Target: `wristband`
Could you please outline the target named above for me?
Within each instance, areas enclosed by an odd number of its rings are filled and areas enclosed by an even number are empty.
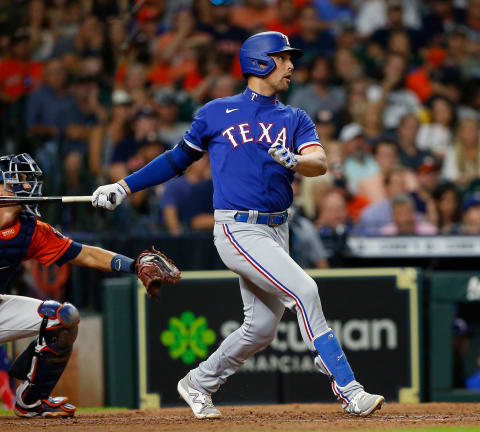
[[[133,260],[133,259],[120,254],[116,254],[112,259],[110,264],[112,273],[113,272],[133,273],[134,272],[134,268],[135,260]]]

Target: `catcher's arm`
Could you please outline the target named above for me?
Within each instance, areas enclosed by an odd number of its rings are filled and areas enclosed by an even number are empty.
[[[88,267],[107,272],[115,272],[134,273],[134,260],[130,258],[105,249],[93,246],[82,244],[82,248],[79,254],[69,262],[73,264],[81,266]]]

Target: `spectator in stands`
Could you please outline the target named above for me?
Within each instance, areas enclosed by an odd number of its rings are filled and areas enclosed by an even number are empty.
[[[192,186],[188,195],[187,196],[184,209],[185,213],[186,222],[189,228],[195,231],[206,231],[211,232],[214,226],[213,189],[213,182],[210,175],[210,171],[208,162],[208,158],[205,158],[207,167],[203,170],[202,175],[203,179]]]
[[[476,193],[465,196],[462,206],[462,219],[461,234],[480,235],[480,195]]]
[[[317,9],[318,17],[322,20],[327,22],[331,22],[345,20],[352,20],[354,17],[354,12],[352,8],[349,0],[314,0],[313,3]]]
[[[331,32],[327,31],[328,25],[318,21],[317,12],[315,6],[311,4],[307,4],[301,9],[299,17],[299,22],[300,30],[291,37],[291,45],[303,50],[305,55],[298,61],[298,65],[305,66],[318,57],[328,57],[333,54],[335,46],[335,40]]]
[[[63,166],[61,156],[61,139],[67,126],[65,113],[75,109],[75,102],[68,90],[66,70],[62,61],[54,58],[48,62],[44,69],[43,84],[29,95],[26,104],[26,126],[28,135],[33,139],[37,159],[46,173],[47,189],[52,194],[59,193],[59,188],[62,184],[61,173],[57,167]]]
[[[354,21],[349,19],[335,22],[333,26],[333,31],[335,38],[337,48],[341,48],[349,50],[354,52],[359,49],[359,38],[356,30]]]
[[[437,228],[433,225],[416,217],[415,210],[415,205],[413,200],[408,194],[402,194],[392,198],[392,216],[393,222],[381,228],[379,232],[383,235],[433,235],[437,234]]]
[[[11,39],[9,55],[0,61],[0,110],[2,105],[7,107],[29,93],[40,85],[43,66],[40,62],[31,61],[30,36],[27,28],[21,28],[16,30]]]
[[[403,167],[395,167],[384,177],[384,187],[386,195],[384,199],[375,201],[365,208],[361,214],[359,223],[357,225],[356,232],[363,235],[379,235],[382,228],[392,223],[392,201],[396,196],[406,194],[408,190],[407,182],[409,171]]]
[[[431,154],[428,152],[419,150],[416,145],[416,141],[420,125],[420,122],[414,114],[408,114],[403,116],[396,130],[396,140],[399,146],[400,164],[415,171],[421,166],[425,157]]]
[[[350,50],[345,48],[341,48],[336,50],[334,57],[334,67],[336,78],[336,82],[338,85],[347,86],[360,79],[363,77],[363,72],[362,67],[358,59],[354,53]]]
[[[360,181],[358,189],[360,195],[364,196],[371,202],[382,200],[387,197],[387,193],[385,189],[385,180],[399,163],[398,151],[396,143],[388,139],[382,139],[373,147],[373,156],[379,168],[378,172]]]
[[[367,80],[362,77],[351,82],[347,86],[346,102],[337,116],[337,123],[342,126],[349,123],[357,123],[362,124],[364,117],[365,108],[368,103],[366,93],[369,85]]]
[[[65,126],[65,133],[64,140],[62,144],[67,192],[70,194],[80,194],[80,173],[87,156],[90,139],[93,128],[101,121],[105,120],[106,115],[103,108],[99,103],[98,96],[98,83],[94,77],[83,76],[85,77],[77,77],[71,87],[71,91],[74,101],[62,114],[64,118]],[[90,186],[86,183],[85,187],[89,190]]]
[[[369,0],[367,1],[362,1],[359,5],[356,17],[356,22],[357,28],[360,34],[365,37],[369,36],[375,31],[386,26],[389,20],[388,15],[394,13],[394,18],[390,17],[390,21],[398,22],[398,0]],[[417,0],[402,1],[400,6],[402,9],[402,22],[406,27],[419,28],[421,23],[420,18],[420,7],[421,2]]]
[[[342,194],[338,192],[332,191],[325,196],[321,211],[317,222],[319,235],[323,237],[325,236],[340,235],[351,230],[351,223],[348,217],[346,200]]]
[[[90,173],[96,176],[106,174],[103,169],[111,159],[113,151],[117,143],[121,141],[127,137],[133,114],[132,111],[132,98],[125,90],[119,89],[112,92],[112,107],[109,119],[105,122],[99,124],[93,128],[90,138],[88,155]]]
[[[268,22],[272,21],[275,18],[276,14],[274,5],[270,5],[264,0],[245,0],[240,4],[233,5],[232,16],[232,23],[237,26],[243,28],[252,34],[266,28]]]
[[[82,57],[89,56],[102,56],[105,44],[105,32],[103,23],[94,15],[90,15],[85,18],[81,24],[76,36],[74,43],[76,52]]]
[[[282,33],[290,37],[294,34],[298,33],[300,29],[298,21],[298,12],[297,7],[294,0],[276,0],[276,17],[272,20],[267,23],[267,29],[271,31],[277,31]]]
[[[183,175],[170,180],[166,183],[165,188],[160,205],[164,224],[167,230],[171,235],[175,236],[179,235],[188,224],[189,220],[189,216],[186,210],[188,196],[190,198],[193,186],[205,180],[205,173],[208,169],[208,159],[205,155],[204,157],[190,166]],[[198,202],[194,205],[197,206]]]
[[[211,40],[215,42],[215,49],[223,58],[223,62],[226,62],[226,68],[229,69],[233,68],[232,72],[241,78],[241,71],[234,68],[239,66],[233,63],[236,58],[241,45],[245,39],[249,36],[248,32],[243,28],[236,25],[232,24],[232,7],[229,5],[221,5],[215,6],[208,2],[210,11],[209,16],[210,22],[206,25],[199,25],[198,30],[207,34],[211,37]]]
[[[135,110],[141,110],[142,107],[150,103],[150,96],[147,90],[148,86],[148,80],[146,68],[143,64],[137,62],[131,64],[126,68],[125,77],[124,90],[128,92],[133,101],[133,106]]]
[[[457,133],[455,138],[454,145],[448,148],[446,154],[443,164],[442,176],[447,179],[454,182],[461,187],[466,187],[472,181],[480,176],[480,133],[478,121],[471,118],[465,118],[459,122]]]
[[[383,68],[381,86],[373,85],[368,89],[367,96],[370,101],[379,101],[384,104],[384,109],[383,122],[386,129],[395,129],[404,115],[418,111],[420,107],[420,103],[418,98],[414,92],[405,88],[405,81],[408,63],[407,58],[400,54],[394,53],[390,53],[386,58]]]
[[[464,8],[456,7],[453,0],[436,0],[430,3],[430,10],[423,16],[422,28],[425,39],[433,46],[442,44],[445,40],[445,35],[450,31],[452,26],[464,23],[466,18],[466,12]]]
[[[237,80],[230,75],[226,74],[221,74],[217,79],[214,86],[210,90],[207,96],[207,100],[212,100],[225,97],[232,96],[236,93],[237,87]]]
[[[443,96],[434,96],[428,103],[431,114],[431,122],[422,124],[417,135],[417,148],[424,151],[428,151],[434,154],[438,159],[442,160],[449,149],[452,145],[452,131],[455,127],[456,117],[454,104],[447,98]]]
[[[345,163],[344,170],[347,181],[347,187],[349,192],[355,196],[358,192],[358,185],[360,181],[373,175],[379,172],[379,168],[375,160],[370,153],[371,149],[364,139],[363,129],[359,124],[351,123],[342,128],[339,138],[343,146],[343,152],[345,156]]]
[[[468,27],[468,32],[470,40],[477,44],[480,40],[480,0],[468,0],[467,8],[466,13],[466,23]]]
[[[460,229],[461,215],[461,200],[459,192],[455,185],[451,183],[442,183],[433,191],[432,195],[435,201],[436,205],[437,218],[436,223],[439,229],[439,234],[458,234]]]
[[[328,147],[328,144],[333,141],[336,135],[336,125],[333,111],[328,109],[320,109],[317,113],[313,118],[316,128],[317,133],[321,143],[324,147]]]
[[[331,85],[331,73],[329,61],[323,57],[317,57],[311,63],[308,68],[310,72],[309,77],[308,84],[293,91],[292,95],[289,99],[288,104],[305,110],[310,117],[314,118],[317,113],[321,110],[331,110],[335,112],[339,111],[343,106],[345,102],[345,94],[342,88]]]
[[[433,195],[434,189],[438,188],[441,170],[441,164],[438,159],[431,155],[425,157],[421,165],[418,169],[416,173],[417,184],[414,190],[413,197],[415,201],[417,211],[428,221],[433,224],[437,224],[437,219],[436,204]]]
[[[189,123],[181,122],[179,120],[179,110],[180,98],[173,89],[167,89],[162,90],[158,90],[155,94],[156,110],[158,118],[158,135],[161,141],[166,144],[167,147],[171,149],[178,143],[183,136],[185,132],[189,127]]]
[[[365,102],[363,109],[363,114],[361,117],[361,126],[363,127],[365,140],[372,146],[373,146],[381,139],[383,134],[382,115],[382,105],[377,102]]]
[[[399,32],[406,34],[411,48],[415,53],[423,43],[421,33],[415,29],[404,24],[403,17],[403,0],[389,0],[387,3],[387,20],[386,25],[374,31],[371,36],[371,40],[376,43],[385,51],[392,48],[389,44],[393,35]]]

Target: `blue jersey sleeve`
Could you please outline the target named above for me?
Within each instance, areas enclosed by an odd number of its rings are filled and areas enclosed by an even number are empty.
[[[186,144],[195,150],[205,152],[208,150],[209,132],[209,125],[207,119],[207,110],[208,104],[200,109],[196,115],[193,121],[189,130],[185,133],[184,140]]]
[[[294,149],[296,153],[301,153],[301,151],[311,146],[321,146],[321,145],[314,123],[306,113],[305,111],[299,109],[297,112],[298,124],[294,137]]]

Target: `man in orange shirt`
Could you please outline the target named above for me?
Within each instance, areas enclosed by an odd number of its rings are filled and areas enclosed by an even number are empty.
[[[29,92],[39,83],[42,75],[43,65],[40,63],[31,61],[30,56],[30,41],[27,29],[18,29],[12,37],[11,46],[11,53],[9,57],[4,59],[0,62],[0,101],[7,104],[16,101]]]
[[[62,304],[52,300],[42,301],[28,297],[0,294],[0,344],[17,339],[38,335],[14,362],[9,372],[10,376],[22,381],[16,392],[14,411],[19,417],[73,417],[76,407],[69,403],[67,397],[50,397],[51,393],[67,364],[77,335],[80,316],[75,306],[67,302]],[[47,266],[54,264],[60,266],[68,262],[105,271],[133,273],[135,263],[133,259],[96,247],[80,244],[63,235],[48,224],[37,219],[40,215],[36,205],[0,207],[0,292],[4,291],[13,273],[23,260],[33,259]],[[42,173],[35,161],[27,153],[0,157],[0,196],[33,197],[41,196],[42,183],[39,179]]]

